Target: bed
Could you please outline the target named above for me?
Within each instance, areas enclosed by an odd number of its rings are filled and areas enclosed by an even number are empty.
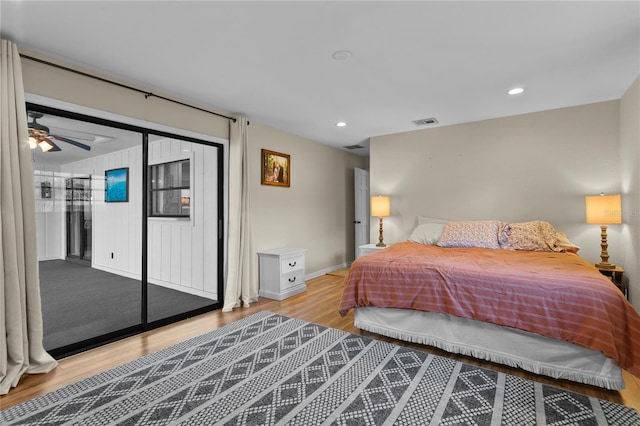
[[[640,378],[640,316],[612,282],[577,254],[577,248],[546,222],[535,221],[518,224],[507,224],[495,221],[444,223],[429,239],[413,238],[359,258],[353,263],[347,276],[339,312],[344,316],[353,308],[356,327],[389,337],[435,346],[450,352],[468,355],[560,379],[566,379],[614,390],[623,389],[622,367]]]

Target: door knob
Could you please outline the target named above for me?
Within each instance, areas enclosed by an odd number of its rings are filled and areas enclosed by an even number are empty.
[[[356,224],[360,224],[362,222],[358,220],[356,220],[352,223]]]

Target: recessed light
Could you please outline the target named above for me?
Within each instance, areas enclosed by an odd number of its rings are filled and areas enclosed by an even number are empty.
[[[524,92],[524,88],[518,87],[516,87],[511,89],[506,93],[509,95],[515,95],[520,94]]]
[[[340,50],[333,53],[332,56],[335,60],[342,61],[349,59],[352,55],[352,53],[346,50]]]
[[[347,123],[342,121],[341,122],[337,122],[336,125],[338,127],[343,127],[347,126]]]

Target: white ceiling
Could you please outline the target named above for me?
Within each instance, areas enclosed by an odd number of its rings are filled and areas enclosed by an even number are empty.
[[[640,1],[467,2],[399,1],[284,2],[160,1],[122,2],[1,1],[0,6],[0,35],[26,49],[128,81],[155,93],[171,95],[229,113],[246,115],[249,119],[336,147],[367,143],[369,137],[418,129],[411,121],[434,116],[441,126],[620,98],[640,72]],[[333,60],[332,53],[347,49],[353,56],[343,61]],[[509,97],[504,93],[515,85],[527,89],[522,95]],[[347,121],[348,127],[336,128],[337,121]]]

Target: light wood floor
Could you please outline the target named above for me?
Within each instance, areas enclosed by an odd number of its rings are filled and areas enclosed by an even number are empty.
[[[229,323],[258,311],[266,310],[355,333],[360,333],[353,325],[353,312],[343,318],[337,313],[343,286],[343,276],[325,275],[307,282],[307,291],[283,301],[276,301],[264,298],[247,308],[238,308],[228,314],[216,311],[106,345],[95,349],[60,360],[58,367],[49,374],[27,376],[7,395],[0,397],[0,408],[4,409],[121,364]],[[550,379],[507,367],[458,355],[452,355],[439,350],[419,345],[402,342],[369,333],[365,333],[369,336],[430,352],[542,382],[632,407],[640,412],[640,380],[625,371],[624,376],[626,387],[622,392],[608,391],[595,387]]]

